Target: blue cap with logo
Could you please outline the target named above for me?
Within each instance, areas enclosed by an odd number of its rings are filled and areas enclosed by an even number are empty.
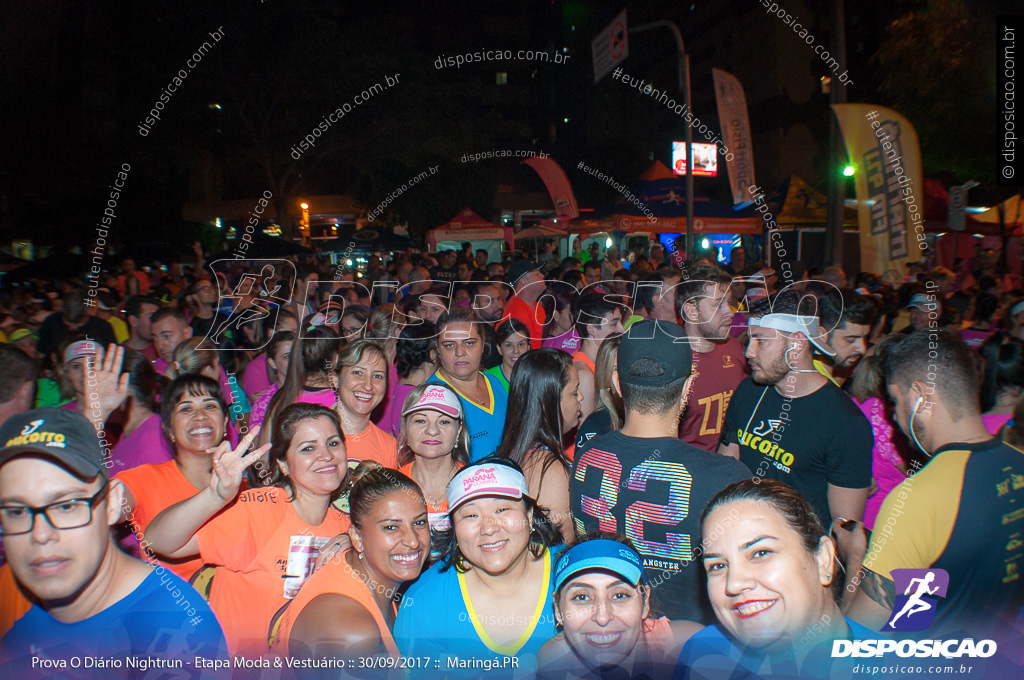
[[[601,570],[613,573],[632,585],[637,585],[641,582],[643,574],[642,562],[638,553],[629,546],[618,541],[607,539],[593,539],[578,544],[567,550],[556,563],[554,588],[556,592],[572,577],[584,571]]]

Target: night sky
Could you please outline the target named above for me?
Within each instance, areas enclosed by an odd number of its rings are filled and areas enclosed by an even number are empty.
[[[267,191],[294,217],[299,196],[348,193],[369,210],[410,178],[436,165],[440,171],[392,202],[384,222],[408,224],[414,236],[453,217],[464,205],[493,220],[497,192],[545,192],[538,175],[514,158],[461,163],[462,155],[497,149],[545,151],[566,169],[582,207],[599,207],[617,198],[613,189],[575,170],[579,160],[630,183],[655,160],[670,164],[670,141],[683,138],[682,123],[672,112],[607,76],[595,85],[590,41],[625,6],[631,26],[664,19],[677,23],[690,53],[694,110],[717,127],[711,67],[724,68],[740,78],[747,92],[759,180],[770,186],[795,172],[823,188],[828,170],[828,98],[818,87],[825,68],[755,0],[631,3],[575,0],[534,2],[404,3],[301,1],[102,3],[23,0],[0,6],[0,89],[3,93],[0,163],[0,235],[64,247],[87,243],[102,213],[119,167],[132,166],[117,206],[113,243],[123,245],[156,239],[185,245],[204,229],[182,221],[182,204],[189,201],[252,200]],[[963,40],[904,68],[907,86],[944,99],[933,107],[939,122],[993,109],[993,7],[971,2],[972,20],[957,29]],[[851,100],[891,104],[894,69],[879,62],[879,50],[896,39],[887,31],[895,19],[941,2],[848,2],[846,24]],[[993,132],[976,122],[973,141],[947,131],[941,151],[935,150],[938,133],[914,119],[923,140],[926,174],[963,181],[989,167],[969,165]],[[675,89],[675,46],[667,30],[630,35],[630,55],[622,67],[661,88]],[[563,63],[504,59],[437,68],[443,60],[490,50],[535,50],[567,57]],[[830,43],[829,2],[791,2],[786,7],[804,19],[823,43]],[[315,146],[294,159],[294,148],[332,112],[351,106],[317,138]],[[729,203],[728,181],[722,165],[718,179],[699,181],[698,190]],[[921,87],[917,80],[950,77],[961,93]],[[357,106],[352,98],[390,77],[397,81]],[[908,115],[930,110],[927,101],[910,101]],[[206,53],[191,69],[186,62],[206,41]],[[164,94],[159,120],[146,119]],[[804,144],[787,150],[787,138]]]

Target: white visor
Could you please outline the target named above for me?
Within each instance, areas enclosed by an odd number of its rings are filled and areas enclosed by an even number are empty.
[[[758,318],[750,318],[747,326],[766,328],[792,333],[803,333],[816,349],[827,356],[835,356],[835,352],[822,341],[817,317],[778,313],[771,313]]]

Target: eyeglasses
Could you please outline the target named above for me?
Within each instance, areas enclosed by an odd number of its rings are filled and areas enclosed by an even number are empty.
[[[90,498],[79,498],[64,500],[41,507],[19,506],[0,506],[0,536],[7,536],[27,534],[33,530],[36,516],[42,514],[54,529],[65,530],[84,527],[93,521],[93,508],[106,497],[109,491],[109,484],[105,484],[103,488]]]

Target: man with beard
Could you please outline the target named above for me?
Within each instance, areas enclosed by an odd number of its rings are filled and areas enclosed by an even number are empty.
[[[481,319],[489,324],[496,324],[501,321],[504,315],[503,310],[507,285],[500,281],[484,281],[476,284],[475,286],[472,304],[473,309]]]
[[[719,453],[737,458],[755,471],[755,477],[776,479],[796,488],[811,504],[826,527],[834,516],[861,521],[871,481],[871,457],[873,438],[870,423],[848,396],[813,368],[813,346],[829,357],[833,354],[818,326],[818,318],[807,309],[813,301],[788,290],[772,299],[762,300],[753,307],[749,321],[750,340],[746,352],[752,375],[741,382],[733,395],[726,414]]]
[[[821,330],[826,333],[826,341],[829,348],[834,352],[832,356],[814,360],[814,367],[834,383],[841,386],[851,376],[854,369],[866,352],[868,339],[879,314],[879,305],[872,297],[859,294],[849,288],[830,288],[819,299],[819,318]]]
[[[678,316],[677,293],[683,275],[677,270],[664,267],[646,276],[637,286],[636,304],[636,313],[644,315],[646,319],[659,321],[667,323],[678,323]]]
[[[876,630],[895,619],[901,569],[946,571],[948,586],[927,632],[927,638],[966,637],[997,640],[1001,657],[1012,655],[1002,647],[1012,639],[1020,640],[1020,633],[1012,628],[1024,598],[1024,580],[1019,579],[1021,518],[1024,514],[1024,454],[989,434],[980,416],[978,371],[974,354],[954,332],[943,330],[918,330],[889,348],[884,359],[885,379],[898,425],[929,459],[925,466],[889,493],[880,510],[868,548],[863,524],[836,529],[841,555],[846,557],[848,615],[856,621]],[[991,665],[995,658],[986,661],[984,677],[1019,677],[1019,665],[1013,673],[999,674]]]
[[[485,347],[485,351],[481,366],[484,370],[500,364],[501,358],[496,351],[497,339],[495,330],[504,317],[505,296],[510,293],[510,286],[502,281],[482,281],[474,285],[471,306],[482,321],[486,322],[481,325]]]
[[[729,335],[734,313],[732,308],[731,277],[719,267],[712,265],[698,265],[689,270],[689,278],[677,286],[675,296],[679,303],[679,315],[692,348],[695,373],[687,406],[680,423],[680,438],[688,443],[711,452],[717,451],[725,415],[735,388],[749,373],[742,347],[736,338]]]

